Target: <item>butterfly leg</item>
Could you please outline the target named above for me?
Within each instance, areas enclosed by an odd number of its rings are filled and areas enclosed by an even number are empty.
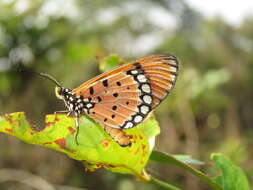
[[[109,134],[113,139],[116,142],[121,146],[123,147],[130,146],[131,146],[131,142],[127,135],[126,136],[125,132],[120,129],[110,127],[106,126],[102,127],[104,128],[105,132]]]
[[[68,117],[71,112],[68,110],[62,110],[60,111],[55,111],[54,114],[67,113],[68,115]]]
[[[76,144],[79,145],[77,137],[78,137],[79,131],[79,117],[76,117],[75,119],[76,129],[77,129],[75,137]]]
[[[54,113],[55,119],[54,119],[56,122],[57,116],[56,114],[67,113],[68,117],[71,112],[68,110],[63,110],[61,111],[55,111]]]
[[[75,140],[77,144],[78,146],[79,144],[77,140],[77,138],[79,131],[79,117],[76,117],[75,119],[75,123],[77,131],[75,136]],[[64,110],[60,111],[55,111],[54,114],[63,113],[67,113],[67,116],[69,116],[73,113],[71,111],[67,110]]]

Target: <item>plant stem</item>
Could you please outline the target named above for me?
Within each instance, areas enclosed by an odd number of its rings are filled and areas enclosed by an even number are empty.
[[[173,190],[182,190],[182,189],[170,184],[159,179],[152,176],[151,177],[151,182],[160,186],[166,189]]]

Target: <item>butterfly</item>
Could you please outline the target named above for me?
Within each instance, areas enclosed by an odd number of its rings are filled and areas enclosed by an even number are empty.
[[[111,71],[103,73],[85,82],[76,88],[72,89],[62,87],[54,78],[47,74],[39,73],[42,76],[51,80],[57,85],[55,89],[56,97],[64,101],[68,115],[73,114],[76,118],[77,133],[76,138],[79,130],[79,117],[85,114],[94,119],[119,145],[123,147],[131,145],[131,142],[127,135],[124,133],[123,129],[128,129],[134,127],[142,122],[154,108],[158,106],[165,98],[169,93],[175,84],[179,67],[179,64],[175,56],[168,54],[161,54],[140,58],[130,63],[119,67]]]

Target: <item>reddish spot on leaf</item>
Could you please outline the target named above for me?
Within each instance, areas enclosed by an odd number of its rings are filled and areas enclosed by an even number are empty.
[[[147,146],[143,144],[142,145],[142,149],[144,154],[147,152],[146,149]]]
[[[4,115],[4,117],[7,121],[8,122],[11,124],[13,123],[12,117],[9,115]]]
[[[131,139],[133,138],[133,135],[128,135],[128,138]]]
[[[56,114],[54,122],[57,122],[61,120],[57,117],[57,116]]]
[[[43,145],[52,144],[52,142],[46,142],[44,143],[43,144]]]
[[[108,164],[109,167],[114,168],[118,166],[112,164]]]
[[[45,126],[45,127],[49,127],[55,124],[55,122],[47,122]]]
[[[143,136],[141,135],[138,136],[140,137],[138,138],[143,139]]]
[[[110,142],[111,141],[105,139],[101,141],[100,144],[102,144],[104,148],[107,148],[109,146]]]
[[[73,135],[75,134],[76,130],[72,127],[68,127],[69,132]]]
[[[13,129],[5,128],[6,131],[10,133],[13,133]]]
[[[147,150],[147,146],[143,144],[142,143],[143,156],[144,156],[148,153]]]
[[[105,165],[101,163],[97,163],[96,166],[98,168],[103,167]]]
[[[61,138],[59,139],[54,141],[55,143],[59,145],[62,149],[65,149],[66,148],[65,143],[66,145],[66,141],[65,138]]]

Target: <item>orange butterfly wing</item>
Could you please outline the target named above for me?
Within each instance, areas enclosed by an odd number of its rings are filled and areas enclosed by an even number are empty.
[[[133,127],[143,121],[150,111],[158,105],[167,95],[175,84],[178,68],[178,62],[175,56],[167,54],[160,55],[156,55],[142,58],[123,66],[109,72],[104,73],[86,82],[80,86],[72,90],[74,94],[79,95],[94,105],[89,109],[88,109],[86,113],[102,125],[108,127],[124,129]]]

